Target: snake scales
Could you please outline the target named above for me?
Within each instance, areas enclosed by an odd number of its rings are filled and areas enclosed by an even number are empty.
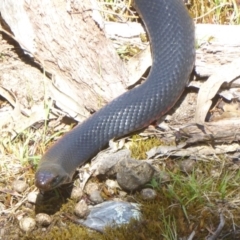
[[[77,167],[83,164],[107,145],[110,139],[119,137],[145,127],[155,120],[159,118],[171,108],[180,96],[184,89],[191,73],[195,58],[194,35],[194,25],[184,5],[182,0],[135,0],[134,6],[142,18],[149,34],[153,58],[153,63],[147,80],[140,86],[129,91],[115,99],[64,136],[51,147],[43,156],[40,162],[35,177],[35,183],[38,188],[44,191],[50,190],[70,181]]]

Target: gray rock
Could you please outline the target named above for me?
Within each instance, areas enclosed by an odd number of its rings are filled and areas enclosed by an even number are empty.
[[[194,167],[196,163],[196,161],[189,159],[188,159],[181,161],[179,164],[180,170],[188,174],[192,173],[192,172],[194,169]]]
[[[144,188],[146,189],[142,189],[141,194],[142,198],[145,200],[151,200],[155,199],[157,195],[155,190],[154,190],[150,188]]]
[[[98,175],[112,176],[115,175],[117,170],[116,167],[119,161],[121,161],[127,159],[131,159],[131,154],[130,150],[126,149],[124,149],[114,153],[107,153],[103,155],[100,155],[94,162],[96,161],[97,163],[96,169],[94,174],[97,176]]]
[[[99,185],[97,183],[93,182],[88,182],[85,187],[85,189],[84,189],[87,194],[89,195],[93,192],[97,190],[99,190]]]
[[[81,201],[77,203],[75,207],[74,212],[76,215],[77,216],[81,218],[85,218],[89,213],[89,209],[88,206],[84,200],[81,200]]]
[[[133,191],[139,188],[150,181],[152,178],[155,172],[153,167],[149,164],[145,162],[142,162],[138,160],[132,160],[128,159],[130,160],[123,160],[118,163],[117,176],[117,181],[120,187],[125,190],[132,191]]]
[[[89,196],[89,198],[92,202],[97,203],[102,203],[103,202],[103,198],[102,198],[99,190],[96,190],[92,192]]]
[[[80,224],[90,228],[98,231],[103,232],[105,227],[108,226],[115,227],[113,226],[118,226],[120,225],[129,223],[130,219],[133,218],[139,220],[141,216],[141,214],[139,210],[139,206],[140,205],[127,202],[106,201],[93,207],[90,211],[90,213],[87,217],[86,220],[80,219],[78,221]]]

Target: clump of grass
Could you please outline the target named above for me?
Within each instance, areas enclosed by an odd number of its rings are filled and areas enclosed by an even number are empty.
[[[238,215],[240,208],[240,203],[238,199],[240,198],[239,188],[240,184],[240,169],[234,170],[223,167],[222,162],[212,161],[203,161],[199,160],[197,163],[193,172],[189,174],[185,174],[179,170],[173,173],[169,171],[170,181],[163,184],[155,180],[154,185],[157,195],[154,200],[144,201],[139,193],[135,193],[132,198],[141,205],[142,218],[140,221],[132,220],[130,224],[115,228],[106,228],[106,232],[102,234],[84,229],[80,226],[73,224],[63,216],[67,214],[73,214],[72,209],[74,205],[72,201],[62,207],[57,215],[56,222],[59,218],[65,223],[65,228],[57,228],[58,224],[55,224],[55,227],[48,230],[48,234],[44,233],[45,239],[53,239],[53,237],[60,240],[67,236],[84,236],[84,239],[96,239],[105,240],[116,239],[120,240],[131,239],[135,240],[142,239],[160,239],[173,240],[189,236],[195,230],[196,239],[203,239],[217,229],[219,222],[219,214],[222,213],[225,219],[225,224],[220,237],[222,237],[227,234],[232,233],[227,239],[232,239],[233,235],[240,238],[240,234],[236,229],[240,222]],[[26,239],[40,239],[40,229],[29,235]]]
[[[142,220],[138,222],[134,220],[129,224],[115,229],[107,228],[104,235],[96,232],[90,231],[70,222],[64,218],[62,213],[68,213],[72,214],[71,206],[63,207],[55,216],[56,224],[45,232],[38,228],[28,235],[25,235],[25,239],[101,239],[107,240],[114,239],[166,239],[166,240],[189,236],[193,230],[196,232],[196,239],[203,239],[212,232],[215,231],[219,223],[219,212],[223,213],[226,221],[221,238],[230,233],[226,239],[240,238],[238,227],[240,224],[239,214],[240,202],[239,185],[240,187],[240,174],[239,167],[235,164],[234,168],[230,168],[233,164],[227,163],[223,157],[221,163],[214,161],[199,161],[193,172],[187,175],[179,171],[169,172],[172,180],[166,184],[162,184],[155,179],[152,180],[152,186],[157,191],[157,195],[156,199],[149,201],[143,201],[137,192],[133,197],[141,204],[143,216]],[[239,24],[239,11],[235,0],[226,0],[204,1],[192,0],[189,8],[191,15],[195,18],[197,23]],[[0,151],[6,155],[13,155],[24,163],[30,156],[36,159],[42,154],[50,143],[56,136],[47,130],[46,124],[43,136],[44,141],[33,150],[33,142],[40,143],[39,138],[35,131],[26,131],[13,141],[7,141]],[[109,20],[118,21],[120,17],[124,21],[132,19],[134,22],[137,18],[129,6],[129,0],[124,3],[114,0],[102,0],[105,6],[105,18]],[[145,152],[151,148],[162,144],[161,140],[156,140],[154,137],[143,141],[140,137],[134,136],[132,150],[134,158],[142,159],[146,158]],[[1,181],[5,186],[14,175],[11,172],[11,178],[8,176],[6,168],[14,161],[10,158],[5,164],[0,165],[1,174],[8,180]],[[125,46],[119,49],[120,56],[130,56],[134,54],[131,48]],[[18,223],[14,220],[12,230],[18,229]],[[118,13],[111,13],[110,11]]]
[[[239,10],[237,4],[235,0],[220,0],[204,1],[192,0],[189,9],[193,18],[199,23],[223,24],[239,24],[240,19],[239,14]]]

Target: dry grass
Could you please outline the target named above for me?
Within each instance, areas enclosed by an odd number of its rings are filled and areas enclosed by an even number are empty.
[[[240,179],[239,163],[234,163],[228,160],[228,156],[219,156],[219,161],[199,161],[193,172],[188,175],[184,174],[177,170],[172,175],[172,168],[168,169],[171,179],[170,184],[163,184],[154,178],[150,185],[158,191],[158,196],[155,201],[148,203],[143,202],[144,223],[133,223],[128,227],[116,230],[109,229],[106,235],[86,235],[86,239],[112,239],[117,236],[118,239],[144,239],[179,239],[179,237],[188,237],[194,230],[195,234],[195,239],[202,239],[215,231],[219,223],[219,214],[222,213],[226,221],[221,238],[222,239],[240,239],[239,229],[240,221],[238,215],[240,208]],[[20,214],[25,215],[26,195],[31,191],[35,189],[33,181],[36,164],[42,154],[49,146],[49,141],[56,138],[55,133],[46,124],[44,129],[38,130],[31,128],[22,133],[16,138],[13,141],[5,137],[0,137],[0,141],[3,143],[0,147],[1,160],[0,165],[1,176],[0,177],[0,201],[4,210],[4,214],[0,214],[0,229],[7,225],[14,230],[18,226],[17,219]],[[193,17],[197,23],[234,24],[240,24],[239,12],[237,1],[231,0],[191,0],[189,5],[189,9]],[[99,0],[104,10],[103,15],[106,20],[119,21],[136,21],[135,11],[130,6],[129,1],[111,0]],[[27,182],[29,187],[21,194],[18,194],[12,190],[12,184],[15,179],[23,179]],[[132,56],[131,46],[121,46],[119,55]],[[66,228],[71,236],[76,236],[86,234],[86,232],[76,233],[77,227]],[[56,239],[65,239],[60,231]],[[54,239],[39,236],[35,239]],[[4,56],[0,54],[1,61],[4,65]],[[140,201],[137,194],[133,197]],[[33,239],[29,236],[25,239]]]

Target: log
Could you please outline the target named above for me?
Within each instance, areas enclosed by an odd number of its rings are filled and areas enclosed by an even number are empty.
[[[195,69],[196,73],[199,78],[205,78],[210,76],[215,73],[224,65],[230,63],[235,60],[239,58],[240,52],[240,25],[227,25],[205,24],[196,24],[195,33],[196,31],[196,56]],[[106,25],[106,32],[108,36],[114,39],[120,37],[128,40],[137,36],[143,33],[143,29],[140,24],[134,22],[132,23],[122,23],[108,22]],[[149,48],[148,51],[143,58],[147,59],[146,68],[141,71],[145,72],[147,67],[151,64],[151,59],[149,56],[151,53]],[[132,69],[137,68],[134,66],[128,66]],[[139,56],[138,60],[139,62],[141,58]],[[136,81],[136,79],[131,81]]]
[[[235,142],[240,140],[240,131],[239,127],[240,123],[240,119],[238,118],[231,118],[213,122],[207,122],[203,125],[193,124],[189,124],[179,129],[178,136],[179,139],[185,139],[187,144],[190,145],[198,143],[230,143]]]
[[[210,76],[218,71],[222,66],[235,60],[239,58],[240,54],[240,25],[224,25],[202,24],[197,24],[196,27],[196,58],[195,71],[199,77],[206,77]]]
[[[107,103],[125,91],[125,79],[127,79],[127,72],[111,43],[105,36],[104,31],[100,28],[99,24],[94,21],[92,16],[95,2],[78,0],[73,2],[65,1],[59,1],[37,0],[33,1],[21,0],[17,1],[13,0],[2,0],[0,3],[0,11],[2,17],[14,34],[16,39],[24,50],[38,61],[44,71],[51,74],[51,79],[48,79],[48,85],[51,91],[50,95],[56,102],[59,107],[67,112],[76,119],[81,121],[88,117],[90,113],[99,109]]]
[[[81,121],[110,101],[125,91],[128,74],[111,43],[106,37],[101,25],[93,20],[93,9],[97,9],[95,1],[76,1],[70,5],[68,2],[56,1],[38,0],[31,2],[24,0],[15,1],[13,0],[2,0],[0,4],[1,15],[26,53],[34,57],[45,71],[51,74],[52,78],[46,80],[51,91],[50,96],[57,104],[62,109],[79,121]],[[203,77],[208,76],[217,71],[224,64],[232,61],[238,58],[240,51],[240,26],[230,26],[199,24],[196,27],[197,54],[195,69],[198,76]],[[112,27],[112,30],[116,29],[119,35],[119,27]],[[123,27],[131,27],[130,22]],[[138,29],[142,34],[142,28]],[[123,34],[128,31],[122,30]],[[112,32],[107,34],[113,36]],[[132,29],[128,32],[133,33]],[[134,32],[135,36],[139,34]]]

